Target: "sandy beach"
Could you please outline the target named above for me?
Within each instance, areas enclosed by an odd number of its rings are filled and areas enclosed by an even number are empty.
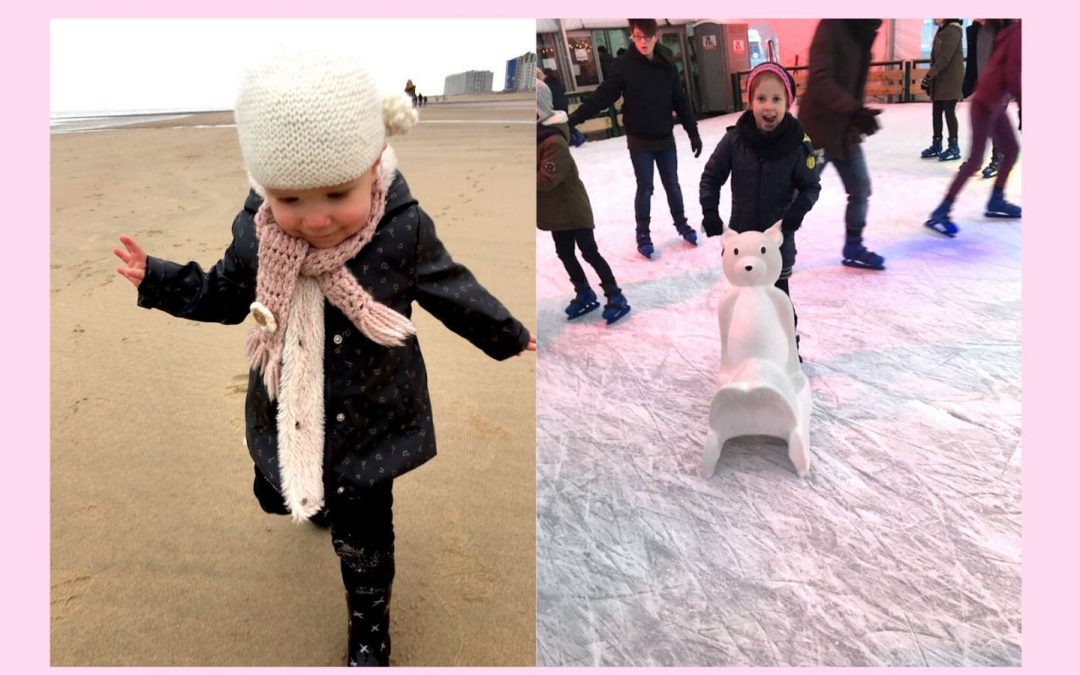
[[[346,613],[343,587],[328,531],[262,513],[251,492],[252,467],[244,445],[243,403],[248,375],[243,343],[248,327],[188,322],[135,306],[135,289],[114,271],[119,261],[111,254],[120,233],[129,233],[152,255],[211,266],[229,244],[229,227],[248,190],[230,114],[212,113],[80,133],[53,133],[51,149],[51,664],[57,666],[338,666],[346,661]],[[397,568],[392,609],[393,664],[412,666],[526,666],[535,662],[535,571],[534,354],[495,363],[416,306],[414,316],[429,372],[440,456],[394,483]],[[450,102],[426,107],[420,126],[394,142],[402,172],[450,251],[531,330],[535,328],[534,266],[533,107],[531,96],[460,105]]]

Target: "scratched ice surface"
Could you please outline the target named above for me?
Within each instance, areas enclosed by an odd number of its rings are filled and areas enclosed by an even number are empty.
[[[840,266],[845,195],[834,168],[825,168],[820,199],[798,234],[798,259],[791,285],[814,402],[811,430],[812,473],[803,481],[794,475],[783,442],[756,438],[729,441],[711,479],[697,473],[720,356],[716,308],[723,289],[715,237],[692,250],[674,233],[658,177],[653,201],[655,260],[640,259],[634,247],[632,203],[634,184],[624,138],[589,143],[573,152],[597,215],[596,237],[634,310],[612,328],[605,325],[598,311],[568,323],[562,311],[572,294],[547,232],[538,236],[537,503],[537,665],[905,665],[1018,665],[1021,660],[1020,356],[1021,352],[1020,223],[983,217],[991,182],[974,177],[953,209],[961,234],[951,241],[921,227],[959,165],[917,158],[931,136],[929,104],[883,105],[882,130],[865,144],[873,184],[866,244],[886,257],[888,270],[879,274]],[[706,151],[696,160],[678,128],[680,179],[691,221],[700,225],[697,184],[706,159],[735,115],[701,122]],[[1019,164],[1005,192],[1021,204]],[[966,153],[968,109],[960,104],[961,143]],[[720,213],[727,220],[731,196],[724,186]]]

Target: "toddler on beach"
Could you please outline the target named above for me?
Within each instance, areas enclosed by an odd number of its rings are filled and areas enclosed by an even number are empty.
[[[400,173],[385,136],[406,132],[417,120],[407,97],[380,98],[371,77],[353,56],[330,51],[279,50],[276,56],[247,71],[234,110],[243,159],[254,189],[232,224],[232,241],[220,260],[205,272],[194,261],[183,265],[147,255],[129,235],[120,236],[124,249],[113,250],[125,264],[117,270],[138,288],[138,305],[192,320],[239,324],[251,313],[257,324],[248,336],[249,380],[245,409],[247,446],[254,464],[254,491],[263,510],[329,525],[334,549],[339,557],[348,606],[348,665],[390,665],[389,607],[394,570],[393,480],[435,456],[436,448],[425,366],[410,318],[414,301],[490,357],[501,360],[535,348],[535,339],[463,266],[452,259]]]

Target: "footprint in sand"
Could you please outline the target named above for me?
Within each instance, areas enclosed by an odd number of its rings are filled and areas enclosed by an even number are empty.
[[[232,381],[235,383],[226,387],[226,391],[230,394],[246,394],[248,387],[248,374],[233,375]]]
[[[64,618],[60,613],[68,604],[84,595],[92,583],[92,577],[84,575],[67,579],[51,586],[52,598],[50,602],[55,617],[60,619]]]

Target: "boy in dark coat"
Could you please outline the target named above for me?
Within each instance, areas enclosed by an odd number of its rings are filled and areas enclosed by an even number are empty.
[[[794,83],[789,73],[776,63],[765,62],[754,68],[748,76],[748,98],[750,106],[728,130],[710,157],[700,180],[699,198],[704,217],[704,230],[709,237],[723,233],[723,222],[718,212],[720,189],[731,175],[732,211],[728,226],[736,231],[764,231],[778,221],[782,223],[783,242],[781,246],[782,270],[775,286],[790,296],[789,280],[796,257],[795,234],[807,213],[817,201],[820,191],[819,167],[811,144],[800,123],[787,111],[794,98]]]
[[[653,188],[654,164],[659,172],[675,227],[681,236],[692,245],[696,245],[697,234],[687,221],[682,194],[677,175],[677,153],[673,131],[672,110],[676,113],[689,138],[694,156],[700,156],[702,146],[695,119],[681,84],[672,53],[658,44],[658,29],[655,19],[629,19],[634,48],[614,62],[604,81],[569,117],[570,126],[576,126],[623,98],[622,110],[629,151],[637,183],[634,206],[638,252],[650,259],[654,252],[650,231],[650,216]]]
[[[569,134],[566,112],[553,109],[552,93],[545,83],[538,80],[536,84],[537,98],[537,227],[552,234],[557,254],[564,266],[577,294],[565,310],[570,320],[600,307],[597,299],[575,254],[575,247],[580,248],[583,258],[597,271],[607,302],[602,316],[610,325],[629,312],[630,308],[615,279],[610,267],[598,250],[593,231],[594,223],[589,199],[568,146]]]
[[[254,491],[263,509],[302,521],[319,517],[328,522],[347,594],[349,666],[390,664],[389,605],[394,572],[393,479],[433,458],[436,448],[424,363],[410,318],[413,300],[490,356],[502,360],[536,346],[528,330],[482,287],[465,267],[454,262],[435,234],[433,222],[412,197],[385,137],[409,130],[417,115],[404,96],[382,100],[366,70],[344,53],[289,51],[257,65],[245,75],[235,110],[241,149],[254,190],[232,225],[233,240],[221,260],[205,273],[194,261],[184,265],[148,256],[130,236],[120,236],[126,250],[114,250],[125,265],[117,270],[138,288],[138,305],[192,320],[239,324],[251,313],[257,324],[247,339],[250,369],[246,402],[246,442],[255,467]]]
[[[863,106],[865,88],[871,57],[871,48],[881,23],[881,19],[823,19],[819,23],[811,43],[809,62],[809,73],[804,93],[801,97],[798,118],[816,149],[824,149],[824,163],[831,162],[837,169],[848,197],[845,219],[846,233],[841,264],[864,269],[883,270],[885,258],[864,247],[863,238],[871,186],[869,173],[861,143],[863,137],[875,133],[879,127],[876,117],[881,111]]]

